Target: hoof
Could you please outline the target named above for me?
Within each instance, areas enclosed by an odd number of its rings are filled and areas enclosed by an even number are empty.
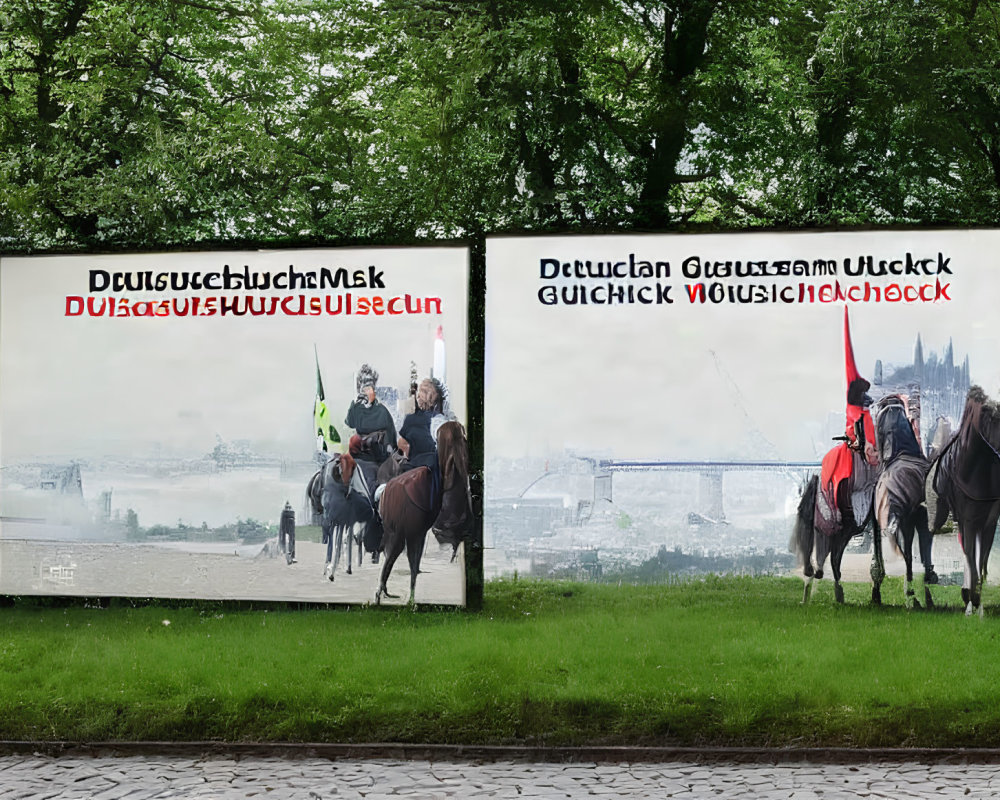
[[[933,568],[927,568],[924,573],[924,580],[925,584],[935,585],[939,584],[939,577]]]
[[[835,584],[834,588],[835,598],[836,602],[842,604],[845,602],[844,595],[843,587],[839,584]]]
[[[879,589],[873,589],[872,596],[872,604],[877,606],[881,606],[882,602],[881,593]]]
[[[930,591],[926,586],[925,589],[925,605],[928,610],[934,608],[934,605]]]

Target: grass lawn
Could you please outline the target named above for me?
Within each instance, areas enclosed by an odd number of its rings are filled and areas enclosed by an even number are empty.
[[[215,604],[90,607],[24,600],[0,611],[0,740],[145,740],[305,741],[563,745],[1000,746],[1000,616],[990,607],[984,619],[963,617],[956,587],[935,587],[936,601],[952,608],[930,612],[867,606],[868,586],[848,586],[848,606],[835,606],[829,581],[819,583],[810,606],[802,607],[800,579],[714,577],[669,585],[622,586],[522,580],[488,581],[483,611],[359,608],[246,610]],[[902,585],[890,578],[883,597],[899,604]]]

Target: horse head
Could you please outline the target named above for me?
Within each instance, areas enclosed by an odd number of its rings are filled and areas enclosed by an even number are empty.
[[[333,455],[323,467],[323,479],[324,483],[332,481],[345,487],[349,485],[353,472],[356,467],[356,463],[353,457],[348,453]]]
[[[875,424],[876,440],[880,464],[885,467],[900,455],[907,455],[923,459],[923,453],[920,447],[913,424],[908,415],[906,401],[900,394],[892,394],[880,399],[874,409],[873,415]]]
[[[1000,403],[989,398],[983,405],[980,417],[979,431],[984,441],[994,453],[1000,458]]]

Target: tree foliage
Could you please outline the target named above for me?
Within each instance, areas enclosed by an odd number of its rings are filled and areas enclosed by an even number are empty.
[[[12,0],[0,7],[0,248],[10,251],[163,246],[214,241],[407,241],[515,230],[711,227],[715,229],[883,224],[995,224],[1000,206],[1000,11],[998,0],[687,0],[381,0],[159,0],[127,4],[118,0]]]

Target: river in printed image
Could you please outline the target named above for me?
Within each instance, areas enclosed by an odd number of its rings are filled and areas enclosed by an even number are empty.
[[[264,525],[276,526],[285,503],[291,503],[299,524],[307,524],[309,517],[306,496],[306,486],[314,468],[306,462],[291,468],[280,465],[230,469],[172,470],[168,468],[106,469],[81,467],[82,496],[43,490],[28,483],[5,480],[0,495],[4,538],[31,538],[108,541],[125,539],[125,524],[130,510],[135,512],[139,527],[147,530],[155,526],[195,528],[200,534],[242,521],[253,520]],[[109,507],[104,504],[110,493]]]

